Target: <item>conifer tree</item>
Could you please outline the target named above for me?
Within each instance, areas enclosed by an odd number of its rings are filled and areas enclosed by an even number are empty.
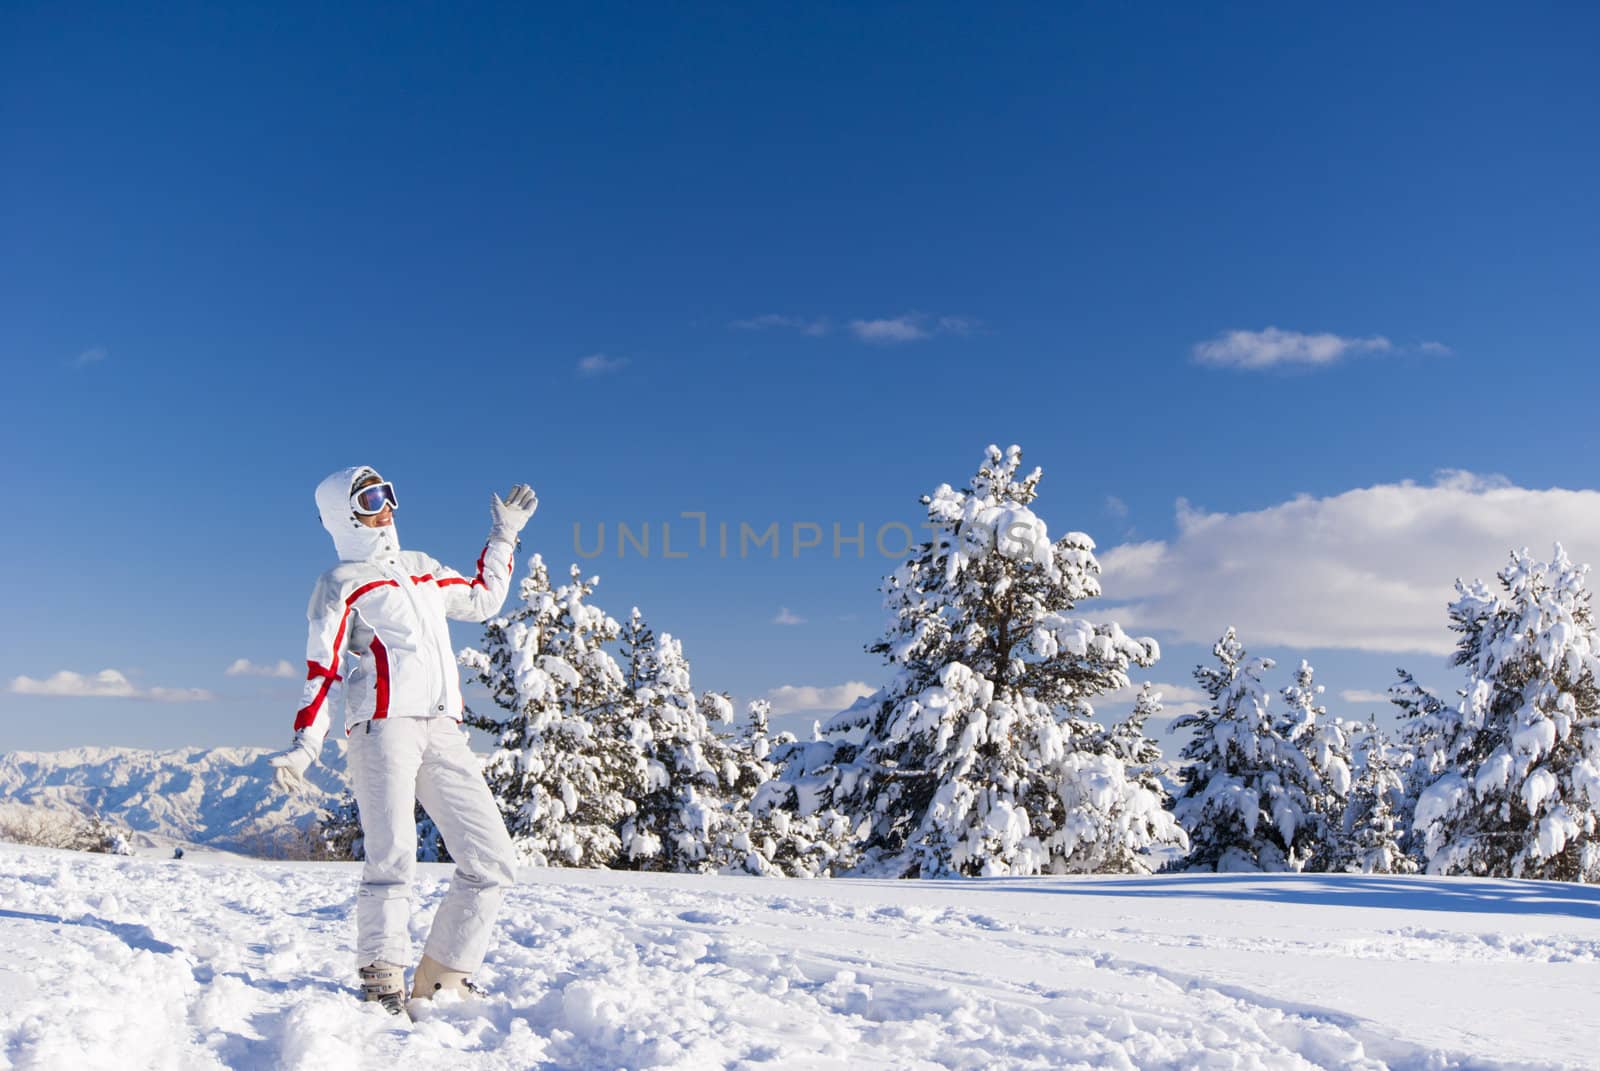
[[[1281,692],[1285,713],[1278,726],[1283,737],[1304,757],[1305,763],[1291,762],[1282,773],[1308,799],[1310,819],[1303,842],[1308,853],[1303,869],[1326,872],[1337,868],[1342,851],[1343,822],[1352,780],[1349,745],[1343,727],[1318,701],[1324,687],[1315,683],[1313,667],[1302,659],[1293,683]]]
[[[1421,791],[1447,768],[1453,755],[1458,752],[1465,729],[1458,708],[1449,705],[1420,685],[1409,671],[1397,668],[1397,681],[1388,690],[1390,702],[1398,708],[1401,739],[1410,750],[1413,760],[1402,773],[1408,799],[1413,806]]]
[[[773,746],[773,739],[770,729],[771,701],[757,698],[747,704],[745,728],[737,746],[743,760],[740,765],[739,776],[735,783],[735,789],[740,798],[751,799],[760,786],[773,777],[776,768],[770,758]]]
[[[1218,665],[1197,667],[1194,675],[1211,700],[1208,708],[1175,720],[1174,729],[1192,728],[1194,733],[1181,752],[1185,760],[1175,812],[1190,836],[1191,853],[1183,865],[1191,869],[1222,871],[1258,870],[1277,871],[1302,869],[1313,850],[1317,828],[1311,800],[1304,789],[1312,775],[1306,758],[1284,734],[1269,712],[1270,700],[1260,676],[1274,664],[1269,658],[1249,658],[1230,627],[1212,650]]]
[[[534,865],[605,866],[615,861],[621,849],[618,827],[633,811],[644,784],[644,766],[631,739],[622,671],[605,646],[619,637],[619,623],[587,602],[599,578],[586,578],[572,565],[569,582],[553,590],[543,560],[536,554],[520,587],[521,605],[510,614],[487,622],[483,648],[461,652],[462,663],[474,669],[500,709],[499,716],[471,716],[468,723],[493,734],[499,743],[484,769],[521,857]]]
[[[679,641],[668,634],[652,635],[636,607],[627,626],[628,705],[634,729],[632,738],[642,754],[646,781],[635,811],[621,824],[621,842],[627,865],[636,869],[699,872],[721,870],[742,841],[740,819],[730,800],[739,775],[731,747],[711,728],[703,711],[708,709],[721,720],[729,711],[727,696],[709,692],[697,699],[692,686],[690,666]]]
[[[1465,730],[1458,707],[1450,705],[1419,684],[1411,673],[1399,667],[1396,682],[1388,688],[1389,701],[1398,709],[1398,747],[1405,752],[1406,760],[1400,765],[1399,774],[1403,787],[1403,799],[1396,804],[1403,821],[1402,845],[1417,870],[1426,865],[1425,834],[1412,823],[1417,802],[1426,788],[1447,769],[1458,750]]]
[[[416,827],[417,860],[421,862],[449,863],[453,860],[446,847],[442,833],[433,819],[418,802],[414,809],[414,819]]]
[[[1417,864],[1404,849],[1405,833],[1401,809],[1406,802],[1402,772],[1407,756],[1398,754],[1373,717],[1369,717],[1357,744],[1358,772],[1351,789],[1334,869],[1356,873],[1411,874],[1417,871]]]
[[[1135,776],[1143,783],[1150,784],[1145,779],[1155,777],[1162,755],[1159,744],[1147,734],[1145,727],[1151,717],[1160,717],[1163,711],[1162,694],[1147,681],[1136,696],[1134,707],[1127,718],[1113,725],[1106,738],[1106,748],[1130,767],[1130,776]]]
[[[1171,813],[1174,800],[1159,776],[1162,757],[1159,745],[1144,731],[1147,720],[1162,713],[1161,695],[1147,682],[1141,689],[1128,716],[1103,732],[1096,732],[1088,743],[1063,758],[1061,783],[1070,823],[1076,823],[1083,829],[1075,852],[1067,857],[1065,869],[1076,872],[1109,873],[1147,873],[1156,868],[1159,855],[1182,854],[1188,847],[1186,835]]]
[[[1092,698],[1126,686],[1129,665],[1152,665],[1159,653],[1154,640],[1128,638],[1117,624],[1095,624],[1072,615],[1077,603],[1101,593],[1092,539],[1078,532],[1051,541],[1045,524],[1032,510],[1041,473],[1020,474],[1021,450],[992,447],[964,491],[943,485],[922,499],[932,536],[886,579],[882,588],[892,624],[870,648],[895,668],[893,681],[831,721],[821,746],[797,745],[788,757],[800,815],[836,808],[864,827],[864,871],[909,876],[1062,872],[1123,867],[1151,846],[1182,837],[1170,815],[1127,777],[1123,766],[1101,750],[1106,732],[1093,721]]]
[[[853,829],[846,816],[830,808],[818,808],[804,789],[806,779],[800,775],[800,765],[807,751],[790,732],[771,735],[769,724],[771,703],[758,699],[748,705],[749,724],[743,744],[740,789],[749,818],[748,850],[742,868],[751,873],[810,878],[830,876],[848,869],[856,860]]]
[[[341,795],[326,805],[318,816],[316,827],[318,842],[318,854],[324,859],[346,861],[364,859],[364,837],[360,824],[358,807],[352,792],[347,788]]]
[[[314,857],[325,860],[356,861],[364,859],[364,835],[361,826],[358,807],[352,792],[347,789],[322,809],[312,829],[315,840]],[[437,826],[418,802],[414,807],[417,842],[417,861],[422,862],[452,862]]]
[[[1516,552],[1498,577],[1501,591],[1494,594],[1483,582],[1457,583],[1458,598],[1450,607],[1451,627],[1460,634],[1453,662],[1468,672],[1459,703],[1449,717],[1436,717],[1441,732],[1422,739],[1425,786],[1417,801],[1413,820],[1430,872],[1594,882],[1600,879],[1600,694],[1596,681],[1600,652],[1586,586],[1587,566],[1574,566],[1558,543],[1552,562],[1537,561],[1525,550]]]
[[[118,855],[133,855],[133,850],[126,829],[104,818],[98,810],[90,810],[84,824],[84,850],[91,852]]]

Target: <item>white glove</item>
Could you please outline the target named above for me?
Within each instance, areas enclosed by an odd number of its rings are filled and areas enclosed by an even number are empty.
[[[508,493],[503,501],[498,494],[492,495],[491,512],[495,532],[503,535],[510,541],[515,541],[516,536],[527,523],[537,508],[538,500],[531,487],[525,484],[517,484]]]
[[[270,756],[268,762],[274,769],[274,785],[278,790],[292,794],[304,793],[310,787],[305,777],[305,771],[315,760],[315,756],[304,737],[297,737],[295,745],[287,750]]]

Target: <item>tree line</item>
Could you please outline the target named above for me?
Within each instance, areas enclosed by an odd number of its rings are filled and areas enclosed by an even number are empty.
[[[889,625],[868,648],[887,664],[886,682],[804,740],[768,729],[769,704],[752,702],[739,729],[728,693],[695,690],[681,642],[653,629],[637,608],[619,622],[591,602],[598,580],[572,565],[565,583],[554,584],[541,557],[533,556],[514,611],[487,623],[481,646],[460,656],[493,698],[494,711],[469,713],[468,722],[496,739],[485,772],[522,858],[529,864],[702,872],[919,877],[1149,872],[1165,869],[1465,874],[1584,881],[1600,880],[1600,694],[1596,686],[1599,647],[1584,578],[1558,545],[1549,563],[1515,551],[1495,587],[1461,581],[1447,613],[1463,681],[1451,700],[1432,695],[1402,669],[1389,693],[1399,715],[1397,733],[1328,716],[1311,666],[1303,662],[1275,696],[1264,682],[1272,660],[1250,656],[1230,627],[1194,674],[1207,702],[1172,723],[1189,734],[1177,762],[1165,762],[1146,725],[1163,714],[1160,694],[1146,683],[1125,719],[1105,725],[1094,708],[1160,659],[1159,644],[1078,614],[1102,589],[1092,539],[1074,531],[1053,539],[1034,509],[1041,471],[1022,472],[1020,448],[991,448],[964,488],[944,484],[922,499],[930,535],[881,584]],[[349,798],[323,824],[339,855],[359,854],[359,831]],[[444,859],[438,836],[419,809],[423,858]]]

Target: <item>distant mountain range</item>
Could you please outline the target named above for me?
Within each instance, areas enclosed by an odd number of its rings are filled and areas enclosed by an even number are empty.
[[[0,754],[0,805],[94,813],[143,835],[144,848],[190,844],[223,851],[269,856],[284,854],[284,846],[345,791],[344,741],[336,738],[324,749],[323,760],[308,771],[311,790],[295,796],[275,789],[268,749],[247,747],[152,750],[112,747],[89,747],[50,752],[13,752]]]

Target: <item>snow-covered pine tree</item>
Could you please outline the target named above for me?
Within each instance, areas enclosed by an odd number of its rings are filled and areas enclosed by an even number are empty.
[[[1150,873],[1162,863],[1157,851],[1165,848],[1181,856],[1188,848],[1187,836],[1170,809],[1171,798],[1155,780],[1138,776],[1114,753],[1086,749],[1066,751],[1053,775],[1052,794],[1062,801],[1064,814],[1058,831],[1045,842],[1046,849],[1058,848],[1051,873]]]
[[[1458,598],[1450,607],[1451,627],[1460,634],[1453,662],[1468,672],[1457,709],[1458,731],[1431,751],[1444,761],[1415,804],[1414,825],[1422,839],[1429,872],[1593,882],[1600,879],[1600,693],[1596,680],[1600,651],[1586,587],[1587,566],[1574,565],[1558,543],[1551,562],[1536,561],[1526,549],[1516,552],[1498,576],[1502,592],[1493,594],[1483,582],[1457,583]]]
[[[772,737],[769,725],[771,702],[756,699],[747,705],[748,725],[741,746],[740,778],[736,786],[748,819],[747,850],[741,865],[746,872],[808,878],[830,876],[849,867],[855,860],[852,831],[848,818],[834,810],[802,806],[795,780],[782,777],[786,760],[798,749],[793,733],[784,732]]]
[[[316,840],[315,858],[344,861],[364,859],[363,833],[361,829],[358,807],[352,792],[347,788],[339,797],[326,805],[317,817],[314,832]]]
[[[1150,718],[1160,716],[1164,710],[1161,693],[1147,681],[1137,694],[1134,706],[1128,717],[1114,724],[1107,734],[1105,748],[1129,766],[1131,776],[1145,784],[1146,778],[1155,779],[1162,754],[1159,744],[1147,734],[1145,727]]]
[[[1450,706],[1420,685],[1408,671],[1400,667],[1397,671],[1397,681],[1388,690],[1390,702],[1398,708],[1401,741],[1410,749],[1413,760],[1402,773],[1409,801],[1413,805],[1423,789],[1443,772],[1459,749],[1466,730],[1459,708]]]
[[[416,826],[417,858],[419,862],[449,863],[454,862],[445,844],[443,836],[433,818],[429,816],[419,802],[414,809],[414,818]]]
[[[1310,803],[1311,824],[1307,832],[1309,852],[1302,869],[1324,872],[1340,868],[1343,851],[1343,821],[1352,781],[1349,744],[1341,722],[1330,717],[1318,700],[1324,688],[1314,681],[1314,671],[1310,663],[1302,659],[1292,684],[1281,691],[1285,711],[1279,725],[1280,732],[1306,759],[1304,766],[1292,762],[1282,770],[1285,780],[1294,780]]]
[[[1093,722],[1092,698],[1128,685],[1128,666],[1153,664],[1159,653],[1154,640],[1129,638],[1117,624],[1095,624],[1071,615],[1077,604],[1100,593],[1092,540],[1077,532],[1051,542],[1045,523],[1032,511],[1041,472],[1019,475],[1021,449],[991,447],[965,491],[943,485],[923,499],[932,536],[886,579],[882,588],[891,620],[885,635],[869,647],[896,670],[893,681],[831,722],[824,748],[801,746],[792,757],[794,783],[805,788],[800,814],[836,807],[866,825],[864,870],[906,876],[1054,873],[1124,867],[1152,847],[1182,838],[1174,822],[1147,791],[1127,780],[1125,766],[1097,749],[1105,730]]]
[[[759,822],[751,811],[751,804],[763,784],[772,779],[777,767],[769,758],[772,748],[769,722],[771,703],[760,698],[747,704],[744,730],[729,741],[735,770],[730,786],[731,809],[738,815],[736,830],[726,852],[739,870],[758,875],[772,872],[771,857],[777,846],[764,829],[758,831]]]
[[[738,743],[745,760],[740,770],[740,781],[736,783],[736,790],[743,798],[750,798],[761,785],[771,778],[775,768],[769,758],[774,744],[770,729],[771,701],[757,698],[747,704],[747,723]]]
[[[1396,682],[1387,689],[1390,701],[1398,710],[1398,740],[1407,757],[1399,770],[1404,792],[1403,800],[1397,803],[1404,831],[1402,845],[1417,870],[1426,864],[1425,835],[1412,824],[1417,801],[1425,789],[1448,768],[1466,732],[1459,707],[1449,705],[1419,684],[1411,673],[1399,667]]]
[[[85,836],[86,850],[91,852],[126,856],[134,853],[126,829],[104,818],[98,810],[91,810],[87,815]]]
[[[1405,832],[1401,810],[1406,800],[1402,772],[1409,758],[1402,753],[1398,754],[1373,717],[1369,717],[1357,744],[1357,773],[1350,792],[1334,869],[1353,873],[1411,874],[1417,871],[1417,862],[1404,850]]]
[[[348,789],[323,808],[309,832],[313,840],[311,857],[324,860],[357,861],[364,859],[364,835],[360,823],[359,810],[352,792]],[[423,862],[452,862],[436,825],[419,803],[413,808],[417,834],[417,860]]]
[[[653,635],[636,607],[628,623],[623,653],[628,662],[626,704],[635,728],[633,738],[642,754],[646,772],[643,792],[636,798],[637,810],[620,824],[622,856],[618,863],[635,869],[698,872],[716,871],[727,865],[742,831],[729,799],[739,774],[732,748],[710,726],[703,709],[723,720],[732,709],[726,696],[711,692],[698,699],[693,690],[690,667],[679,642],[669,634]]]
[[[733,726],[735,718],[733,698],[730,693],[707,689],[701,692],[699,705],[715,747],[711,757],[717,762],[721,795],[728,800],[734,799],[735,788],[746,775],[742,770],[740,741]]]
[[[1160,693],[1147,682],[1136,696],[1134,707],[1128,717],[1097,733],[1063,761],[1064,790],[1076,795],[1076,802],[1067,808],[1080,822],[1103,830],[1099,837],[1088,837],[1083,843],[1090,851],[1069,862],[1069,870],[1098,873],[1149,873],[1157,864],[1151,849],[1164,848],[1179,855],[1188,850],[1186,835],[1171,813],[1173,797],[1161,777],[1162,751],[1144,728],[1149,718],[1159,716],[1163,710]],[[1155,816],[1156,826],[1148,827],[1143,835],[1128,827],[1129,821],[1150,822],[1138,815]],[[1160,836],[1152,839],[1148,828],[1160,828]],[[1135,807],[1126,806],[1130,798],[1138,803]]]
[[[553,591],[543,560],[535,554],[520,587],[521,607],[486,624],[483,649],[461,651],[461,664],[474,669],[502,712],[498,718],[473,714],[467,722],[496,736],[498,743],[484,769],[522,859],[533,864],[596,867],[612,864],[621,848],[617,830],[643,792],[643,763],[630,737],[622,671],[604,646],[619,637],[619,623],[587,602],[599,577],[584,578],[575,564],[568,583]]]
[[[1194,675],[1211,700],[1208,708],[1175,720],[1173,730],[1194,729],[1181,754],[1188,763],[1180,772],[1181,789],[1174,810],[1190,837],[1191,853],[1180,865],[1190,869],[1221,871],[1281,871],[1302,869],[1315,844],[1316,820],[1305,786],[1312,776],[1307,759],[1283,733],[1269,712],[1270,699],[1260,676],[1274,664],[1269,658],[1250,658],[1230,627],[1212,650],[1219,664],[1197,666]]]

